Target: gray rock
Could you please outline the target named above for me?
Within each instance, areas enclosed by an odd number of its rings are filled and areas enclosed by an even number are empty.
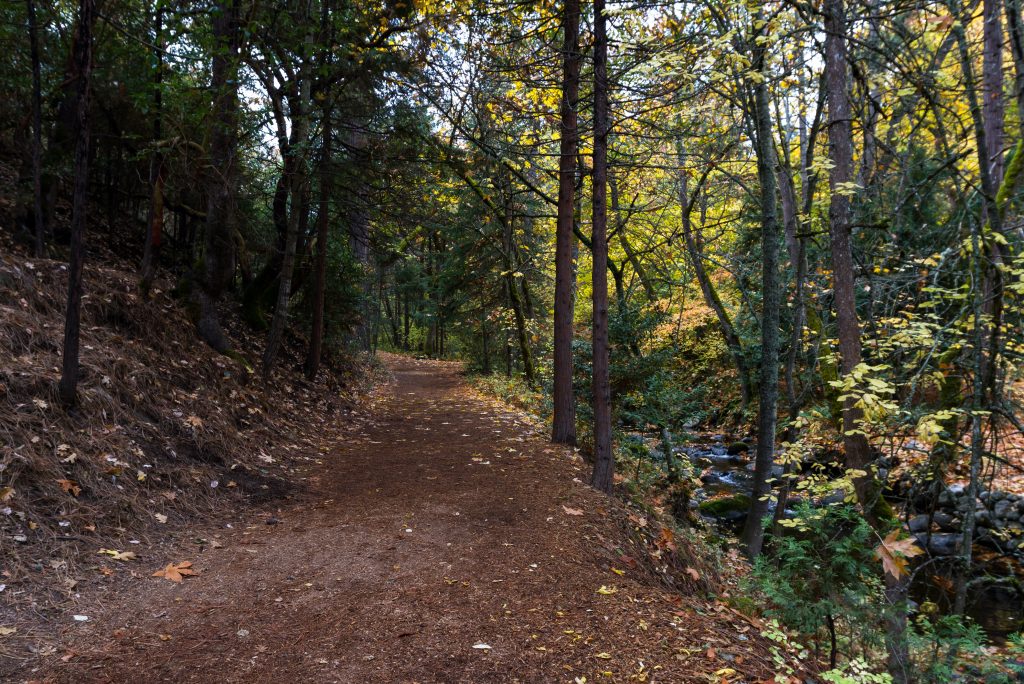
[[[930,536],[930,541],[927,534],[921,534],[915,535],[918,541],[922,546],[926,546],[927,550],[933,555],[938,556],[950,556],[958,553],[961,543],[961,535],[950,533],[935,533]]]
[[[993,514],[996,519],[1005,519],[1009,518],[1011,513],[1014,513],[1014,518],[1018,517],[1016,514],[1016,508],[1013,502],[1007,499],[1001,499],[996,502],[993,509]]]
[[[944,531],[955,531],[959,526],[955,517],[955,516],[943,511],[937,511],[933,517],[933,522],[939,526]]]
[[[911,533],[921,533],[926,531],[929,527],[929,517],[926,513],[921,515],[918,515],[910,519],[908,523],[908,527]]]
[[[1001,491],[994,491],[990,493],[988,504],[992,505],[994,502],[998,502],[1006,498],[1006,493]]]

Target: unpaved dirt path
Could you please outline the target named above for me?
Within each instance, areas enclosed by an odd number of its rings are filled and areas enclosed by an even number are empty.
[[[729,624],[705,602],[684,605],[616,560],[615,540],[621,532],[606,511],[607,501],[574,478],[585,479],[585,465],[564,449],[552,447],[522,415],[468,391],[453,365],[394,358],[390,360],[396,381],[376,404],[362,428],[335,446],[305,502],[281,509],[270,522],[254,513],[248,526],[195,531],[196,536],[217,534],[220,547],[169,560],[192,560],[202,574],[178,584],[148,575],[155,568],[141,567],[137,578],[116,594],[86,598],[74,611],[90,613],[90,622],[69,626],[54,656],[24,669],[24,680],[64,682],[524,682],[623,681],[717,681],[711,673],[734,667],[727,681],[749,681],[765,673],[764,661],[746,652],[756,636],[739,619]]]

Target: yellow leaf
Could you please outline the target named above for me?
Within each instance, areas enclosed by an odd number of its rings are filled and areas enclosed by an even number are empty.
[[[123,561],[135,560],[137,558],[135,552],[122,552],[110,549],[101,548],[97,553],[108,555],[114,560]]]
[[[605,595],[611,595],[617,593],[617,589],[613,587],[610,588],[604,585],[602,585],[597,591],[598,594]]]
[[[607,659],[612,659],[613,657],[612,655],[606,652],[602,652],[595,655],[596,658],[609,660]]]

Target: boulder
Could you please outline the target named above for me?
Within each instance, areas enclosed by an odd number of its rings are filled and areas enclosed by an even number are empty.
[[[727,446],[726,451],[727,455],[733,456],[750,452],[750,445],[741,441],[731,443]]]
[[[951,532],[959,529],[959,525],[955,516],[943,511],[937,511],[933,517],[933,521],[938,527],[944,531]]]
[[[993,511],[994,518],[1004,520],[1010,518],[1012,512],[1014,520],[1017,518],[1015,502],[1009,500],[1004,498],[997,501],[994,506]]]
[[[921,533],[927,531],[929,527],[929,516],[925,514],[915,516],[908,521],[908,528],[911,533]]]
[[[736,494],[729,496],[721,497],[704,501],[699,504],[698,510],[704,515],[728,521],[737,521],[746,517],[751,504],[751,497],[745,494]]]
[[[949,556],[956,555],[959,551],[962,539],[961,535],[953,533],[934,533],[930,535],[924,534],[919,534],[915,535],[920,545],[926,548],[933,556]]]

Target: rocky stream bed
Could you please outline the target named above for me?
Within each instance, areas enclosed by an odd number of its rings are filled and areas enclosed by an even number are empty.
[[[974,551],[975,562],[970,583],[968,612],[991,637],[999,639],[1024,628],[1024,495],[1001,491],[985,491],[974,501],[976,528]],[[952,601],[950,577],[962,545],[962,520],[970,505],[968,492],[960,485],[945,487],[938,495],[917,486],[909,475],[889,476],[894,463],[879,459],[879,474],[886,479],[887,497],[898,511],[907,511],[903,522],[926,552],[915,566],[923,569],[915,574],[911,594],[917,602],[932,601],[942,610],[948,609]],[[727,443],[723,436],[717,434],[704,443],[674,447],[673,454],[691,464],[703,485],[694,492],[690,505],[704,520],[728,533],[738,532],[746,519],[753,482],[753,445],[746,442]],[[825,505],[842,501],[844,495],[837,493],[809,502],[813,505]],[[792,508],[806,499],[790,495],[784,515],[794,515]],[[650,456],[660,461],[665,456],[655,449]],[[782,467],[776,466],[772,477],[782,476]]]

